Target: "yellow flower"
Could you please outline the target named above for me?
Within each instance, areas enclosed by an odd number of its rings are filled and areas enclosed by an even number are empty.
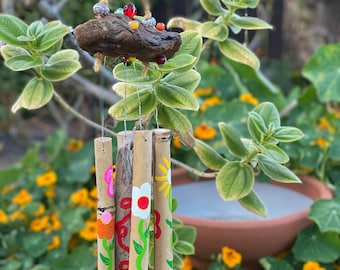
[[[89,193],[90,197],[97,200],[98,197],[97,192],[97,187],[96,186],[92,188]]]
[[[57,180],[57,174],[53,171],[49,171],[45,173],[38,176],[37,175],[36,182],[39,187],[43,187],[47,186],[47,187],[55,184]]]
[[[183,270],[192,270],[193,267],[190,259],[189,256],[185,256],[183,260],[184,266],[180,269]]]
[[[31,194],[25,189],[21,189],[16,196],[12,198],[12,202],[19,205],[25,205],[31,202],[32,198]]]
[[[29,230],[33,232],[39,232],[47,228],[48,228],[49,224],[49,216],[43,216],[45,217],[38,218],[31,221],[30,225]]]
[[[45,209],[46,210],[44,205],[42,204],[40,204],[39,208],[35,211],[34,216],[40,216],[45,213]]]
[[[301,270],[325,270],[325,268],[320,266],[320,264],[318,262],[314,261],[309,261],[305,263],[304,262],[303,269]]]
[[[320,130],[327,130],[331,133],[334,133],[335,131],[334,126],[333,128],[325,117],[321,117],[319,120],[319,126],[318,126]]]
[[[175,136],[173,139],[173,144],[175,148],[180,149],[181,147],[180,136]]]
[[[88,198],[88,190],[86,188],[82,188],[72,194],[70,198],[73,203],[77,205],[84,206],[88,205],[87,204]]]
[[[340,270],[340,265],[339,265],[335,262],[334,261],[333,266],[335,270]]]
[[[68,150],[74,152],[78,151],[82,148],[84,144],[82,140],[78,140],[74,138],[70,138],[68,146]]]
[[[210,87],[203,88],[199,88],[194,91],[193,95],[196,97],[205,96],[210,95],[213,91],[214,90],[213,87],[209,86]]]
[[[47,191],[46,189],[45,194],[46,198],[52,199],[56,197],[55,189],[55,185],[50,185],[52,186],[48,186]]]
[[[237,251],[226,246],[222,248],[222,259],[225,264],[230,268],[234,268],[235,266],[240,264],[242,260],[242,258],[241,254],[237,252]]]
[[[259,103],[258,99],[254,97],[251,93],[243,93],[245,94],[241,94],[239,98],[240,100],[241,101],[249,103],[255,106],[259,104]]]
[[[85,229],[84,227],[81,231],[80,229],[79,236],[83,239],[89,241],[93,241],[97,239],[97,221],[86,221]]]
[[[96,172],[96,168],[93,164],[90,168],[90,170],[91,174],[95,174]]]
[[[9,220],[13,222],[14,221],[19,220],[23,220],[23,221],[27,220],[27,219],[26,215],[22,214],[20,211],[16,211],[14,212],[9,216]]]
[[[220,104],[221,103],[221,99],[218,97],[217,96],[213,96],[213,97],[207,99],[201,104],[200,108],[203,112],[204,111],[209,107]]]
[[[15,184],[10,184],[12,185],[7,185],[3,187],[1,193],[2,191],[2,194],[6,195],[7,193],[15,188]]]
[[[315,144],[319,147],[323,149],[324,148],[328,147],[330,143],[325,139],[323,138],[318,138],[315,142]]]
[[[209,127],[204,121],[201,125],[196,127],[194,131],[194,135],[199,139],[204,140],[208,140],[213,139],[216,135],[217,133],[215,129],[211,127]]]
[[[47,250],[51,250],[59,247],[61,243],[60,237],[56,235],[54,237],[53,235],[52,242],[47,246]]]
[[[8,217],[6,213],[2,210],[0,208],[0,223],[7,223],[8,221]]]
[[[62,226],[62,224],[60,220],[59,219],[58,214],[59,213],[55,212],[51,215],[51,220],[52,224],[51,229],[55,231],[60,230]]]

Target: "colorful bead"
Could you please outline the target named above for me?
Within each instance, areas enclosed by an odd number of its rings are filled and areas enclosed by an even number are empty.
[[[132,30],[137,30],[139,27],[139,22],[135,20],[132,20],[131,22],[130,20],[128,24],[129,26]]]
[[[130,3],[126,5],[123,8],[124,15],[125,15],[131,18],[137,14],[137,10],[134,4],[132,3]]]
[[[161,22],[160,22],[156,24],[156,29],[161,30],[159,31],[164,31],[165,29],[165,24]]]
[[[114,14],[124,14],[124,12],[123,8],[119,8],[115,10]]]
[[[150,17],[152,18],[144,19],[142,22],[142,24],[148,27],[155,27],[156,25],[156,19],[154,17]]]
[[[165,55],[158,55],[156,58],[156,63],[160,65],[164,64],[166,62],[167,58]]]
[[[97,17],[97,15],[102,16],[107,16],[110,12],[110,10],[108,6],[102,3],[96,3],[93,7],[93,12]]]

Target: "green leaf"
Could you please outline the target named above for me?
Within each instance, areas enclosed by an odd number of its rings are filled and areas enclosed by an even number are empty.
[[[316,88],[318,97],[321,102],[334,101],[340,101],[340,96],[338,91],[338,87],[340,84],[340,58],[338,57],[340,54],[340,43],[332,44],[320,46],[315,53],[305,65],[302,71],[302,75],[313,83]]]
[[[227,12],[222,6],[219,0],[200,0],[200,2],[202,6],[210,15],[217,16],[225,14]]]
[[[173,231],[176,233],[178,241],[179,240],[184,241],[189,243],[194,244],[194,243],[196,239],[196,231],[195,227],[189,226],[185,226],[177,228]]]
[[[219,172],[216,178],[216,184],[217,190],[222,199],[227,200],[238,200],[248,195],[251,191],[253,187],[254,183],[254,175],[252,167],[247,164],[241,164],[237,161],[232,161],[234,162],[229,162],[223,166]]]
[[[22,262],[18,261],[20,260],[10,259],[6,259],[1,262],[3,262],[3,266],[0,266],[0,270],[17,270],[22,269]]]
[[[155,91],[157,97],[160,102],[168,107],[177,108],[188,110],[192,110],[196,111],[199,109],[199,105],[196,98],[193,95],[193,93],[183,88],[163,82],[156,86]]]
[[[274,133],[273,136],[275,139],[281,142],[291,142],[296,141],[304,137],[304,133],[299,129],[295,127],[283,126],[276,128]]]
[[[261,170],[268,176],[272,179],[279,182],[290,183],[301,183],[300,179],[291,171],[286,167],[276,162],[276,161],[269,157],[263,154],[259,154],[257,155],[258,159],[258,164]]]
[[[23,247],[28,256],[30,256],[34,258],[37,258],[43,255],[47,250],[47,245],[51,242],[51,238],[46,236],[44,233],[37,233],[33,234],[26,234],[23,240]]]
[[[175,28],[179,28],[184,30],[185,32],[190,30],[194,30],[201,24],[200,22],[185,18],[181,17],[173,17],[172,19],[171,17],[167,24],[167,29]]]
[[[6,66],[14,71],[22,71],[42,66],[44,63],[44,62],[43,58],[39,56],[23,55],[19,55],[10,58],[5,61],[5,64]]]
[[[247,4],[243,3],[239,1],[235,2],[234,0],[221,0],[228,8],[229,9],[243,9],[247,8]]]
[[[265,154],[278,163],[284,164],[288,162],[289,161],[289,157],[285,151],[276,145],[270,144],[264,144],[266,145],[262,145],[261,148],[264,152]]]
[[[209,21],[211,22],[206,22],[200,25],[197,29],[197,30],[203,37],[218,41],[225,41],[228,36],[228,29],[224,24],[220,23],[213,22]]]
[[[219,48],[222,53],[227,57],[232,60],[249,66],[253,68],[254,69],[259,69],[260,65],[259,59],[257,57],[254,53],[244,46],[238,42],[232,39],[229,39],[229,38],[222,42],[219,42]]]
[[[248,150],[242,142],[240,137],[232,127],[226,123],[220,122],[218,125],[221,133],[223,137],[229,151],[234,155],[238,157],[244,157],[248,154]]]
[[[280,116],[278,111],[274,104],[270,102],[264,102],[255,107],[253,111],[259,114],[263,119],[267,128],[267,129],[271,129],[271,127],[277,128],[280,127],[281,123]]]
[[[117,94],[118,95],[123,98],[139,91],[146,90],[151,90],[153,85],[137,84],[122,82],[118,82],[114,84],[112,88]]]
[[[254,138],[255,140],[260,142],[263,135],[264,137],[267,132],[268,131],[265,123],[264,120],[261,115],[254,111],[252,111],[248,113],[248,126],[250,130],[249,130],[251,134],[254,134]]]
[[[50,48],[61,40],[64,36],[70,32],[70,30],[68,26],[64,25],[59,21],[51,21],[44,26],[45,30],[45,31],[38,36],[37,39],[36,49],[42,51],[46,50]]]
[[[155,95],[152,91],[148,90],[143,90],[130,95],[125,100],[123,99],[111,106],[108,112],[110,116],[118,120],[135,120],[153,112],[155,108],[157,103]]]
[[[0,40],[10,45],[13,45],[20,46],[24,44],[16,38],[20,36],[22,35],[26,35],[26,33],[28,26],[27,24],[18,18],[14,16],[5,14],[0,14]]]
[[[51,82],[35,77],[31,79],[25,87],[22,93],[18,99],[12,107],[13,114],[21,108],[30,109],[36,109],[41,107],[48,103],[51,99],[53,95],[53,87]]]
[[[259,261],[264,270],[294,270],[294,268],[286,261],[272,257],[264,257],[259,260]]]
[[[145,75],[143,73],[145,66],[139,62],[135,61],[130,66],[126,66],[122,63],[119,64],[114,67],[113,72],[114,77],[118,80],[126,82],[144,84],[151,84],[156,82],[160,80],[162,76],[160,72],[152,69],[148,68]]]
[[[173,255],[173,259],[174,269],[181,269],[184,265],[183,261],[183,257],[176,252],[174,252]]]
[[[191,69],[185,72],[181,72],[175,71],[170,73],[164,77],[161,81],[163,84],[163,82],[180,87],[192,92],[197,88],[200,82],[201,78],[200,74],[195,70]]]
[[[85,227],[85,214],[89,214],[89,210],[87,208],[83,207],[78,207],[76,208],[64,208],[60,210],[60,212],[59,216],[63,226],[63,230],[65,230],[70,233],[78,233],[81,229]]]
[[[5,61],[6,61],[11,58],[17,56],[30,56],[30,54],[26,49],[16,46],[9,45],[5,45],[1,47],[1,53]]]
[[[134,240],[133,241],[134,249],[136,253],[137,254],[141,254],[143,250],[143,249],[142,245],[137,242]]]
[[[181,240],[174,242],[174,246],[173,247],[174,251],[180,254],[185,255],[193,255],[195,253],[195,249],[194,245],[190,243],[185,241],[179,241]]]
[[[193,67],[195,63],[197,58],[191,55],[187,54],[176,54],[173,58],[169,59],[162,65],[157,65],[157,69],[162,72],[169,72],[181,69],[187,70],[192,68]]]
[[[100,254],[100,258],[101,260],[104,264],[105,265],[109,266],[111,262],[111,261],[108,257],[104,256],[101,252]]]
[[[58,52],[52,55],[47,62],[41,69],[41,73],[44,78],[50,81],[60,81],[65,79],[69,77],[78,71],[81,67],[79,60],[79,55],[77,51],[70,49],[66,49]]]
[[[40,21],[36,21],[32,23],[31,23],[28,28],[27,31],[27,35],[30,37],[36,37],[44,32],[44,26],[42,22]]]
[[[264,21],[256,17],[243,16],[239,16],[235,14],[232,16],[230,21],[233,25],[238,27],[242,29],[249,30],[269,29],[273,29],[273,27],[271,25]]]
[[[16,164],[12,166],[1,170],[0,171],[0,180],[1,178],[0,185],[0,189],[1,189],[5,186],[15,182],[18,178],[22,172],[22,168],[21,164]]]
[[[242,0],[243,4],[244,2],[248,7],[252,8],[256,8],[259,3],[260,0]]]
[[[180,48],[177,52],[176,55],[184,54],[188,54],[193,56],[199,58],[202,48],[202,39],[200,35],[199,35],[197,31],[186,31],[181,33],[182,44]]]
[[[61,128],[57,130],[52,134],[47,137],[45,144],[46,153],[48,157],[49,163],[53,162],[54,159],[58,157],[58,156],[64,148],[66,141],[68,137],[66,130],[63,128]]]
[[[295,258],[300,261],[307,261],[311,260],[320,262],[325,263],[331,263],[338,259],[340,255],[340,240],[337,233],[332,232],[322,233],[318,230],[317,226],[313,225],[303,230],[299,233],[296,241],[292,249]]]
[[[203,162],[203,164],[210,168],[214,170],[219,170],[224,166],[227,161],[213,148],[209,145],[202,141],[197,139],[195,139],[195,145],[193,148],[196,153],[201,161]]]
[[[311,206],[311,210],[308,217],[316,223],[319,228],[321,232],[335,232],[340,234],[340,197],[339,197],[332,200],[320,199]]]
[[[265,217],[267,214],[267,210],[265,205],[262,201],[258,196],[254,190],[252,190],[249,194],[239,200],[239,202],[243,207],[252,212],[263,217]]]
[[[190,122],[185,115],[184,115],[179,111],[175,109],[168,107],[164,106],[160,106],[158,109],[158,121],[160,125],[161,126],[165,128],[173,129],[181,133],[192,133],[192,126]]]

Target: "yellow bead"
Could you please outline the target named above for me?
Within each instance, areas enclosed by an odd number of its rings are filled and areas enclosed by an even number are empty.
[[[139,22],[134,20],[133,20],[128,23],[128,24],[131,29],[136,30],[139,28]]]

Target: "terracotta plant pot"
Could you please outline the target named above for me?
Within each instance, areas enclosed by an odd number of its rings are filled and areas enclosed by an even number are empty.
[[[180,219],[187,225],[191,225],[197,228],[197,238],[195,244],[195,254],[192,258],[194,266],[200,270],[207,270],[211,260],[211,254],[218,254],[223,246],[228,246],[235,249],[242,254],[242,266],[248,270],[262,269],[258,263],[259,258],[266,256],[274,256],[281,252],[290,249],[299,231],[312,223],[307,218],[311,203],[320,198],[331,198],[332,194],[323,183],[316,179],[306,176],[300,176],[303,184],[286,184],[275,182],[264,184],[255,184],[255,190],[258,186],[265,191],[268,187],[273,198],[267,202],[260,191],[256,190],[267,206],[269,218],[260,218],[239,206],[238,202],[224,202],[221,198],[219,203],[208,201],[215,195],[219,198],[214,181],[210,181],[209,187],[201,181],[196,181],[189,177],[185,170],[177,169],[172,172],[173,190],[173,196],[179,201],[179,208],[174,215]],[[233,220],[227,220],[224,210],[228,208],[241,208],[235,210],[238,216]],[[215,203],[221,207],[217,215],[211,217]],[[278,211],[269,207],[276,204],[284,207]],[[277,188],[281,192],[279,196],[275,193]],[[275,213],[282,211],[283,215]],[[282,201],[275,202],[277,198]],[[198,197],[195,203],[195,196]],[[181,197],[176,197],[182,193]]]

